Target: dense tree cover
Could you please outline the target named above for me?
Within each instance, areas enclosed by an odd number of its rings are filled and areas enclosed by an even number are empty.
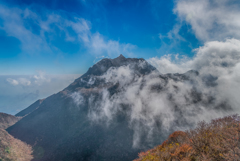
[[[195,129],[184,132],[182,131],[177,131],[171,134],[166,141],[165,141],[160,145],[148,151],[139,153],[139,158],[133,161],[240,161],[240,142],[239,138],[240,134],[240,117],[237,115],[234,115],[212,120],[209,124],[204,121],[198,123]]]

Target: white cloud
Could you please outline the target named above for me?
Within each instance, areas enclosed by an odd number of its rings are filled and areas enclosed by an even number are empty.
[[[72,99],[73,99],[77,106],[79,106],[83,104],[84,102],[84,98],[79,92],[75,92],[71,94]]]
[[[118,68],[111,68],[103,75],[92,79],[104,79],[106,86],[118,84],[117,92],[112,95],[109,91],[103,88],[103,83],[99,90],[100,96],[91,95],[88,99],[89,118],[98,123],[104,121],[108,124],[112,123],[118,114],[125,113],[130,127],[134,130],[134,134],[133,147],[141,146],[143,140],[151,142],[155,136],[156,132],[167,134],[172,130],[184,130],[194,125],[199,121],[203,120],[208,121],[212,119],[240,112],[239,106],[240,102],[238,98],[240,94],[240,76],[239,72],[240,68],[240,41],[236,39],[228,39],[225,41],[212,41],[207,43],[195,50],[196,54],[193,58],[182,58],[177,55],[168,55],[161,58],[153,58],[149,60],[161,73],[173,73],[177,72],[184,73],[191,69],[199,71],[199,76],[189,74],[194,81],[176,81],[172,79],[162,79],[163,75],[159,75],[159,73],[153,73],[145,76],[136,74],[131,66],[122,66]],[[82,97],[79,98],[80,102],[82,102]],[[90,83],[93,80],[89,79]],[[76,95],[74,98],[77,99]]]
[[[71,83],[77,78],[81,76],[77,74],[67,75],[47,75],[40,72],[35,75],[29,75],[19,76],[15,75],[9,76],[4,76],[0,75],[0,111],[3,112],[12,114],[16,114],[20,110],[22,110],[27,107],[33,103],[38,99],[42,99],[60,91],[66,87]]]
[[[239,75],[240,57],[240,40],[234,39],[228,39],[225,41],[213,41],[205,43],[205,45],[196,49],[196,55],[191,59],[186,59],[183,61],[172,61],[169,57],[155,58],[150,59],[150,62],[157,67],[158,70],[163,73],[167,73],[178,72],[182,73],[188,71],[186,70],[193,69],[199,71],[203,78],[205,76],[211,75],[217,78],[216,82],[218,85],[213,89],[217,94],[219,99],[228,100],[236,111],[236,112],[240,112],[238,106],[240,103],[237,98],[240,94],[240,88],[238,84],[240,79]]]
[[[91,39],[90,43],[87,43],[88,48],[89,46],[90,52],[95,54],[100,55],[102,54],[107,55],[111,57],[119,56],[121,54],[130,55],[132,54],[132,50],[136,48],[136,46],[128,43],[129,44],[122,44],[117,41],[111,40],[104,40],[104,38],[101,34],[97,33],[91,35]]]
[[[183,57],[179,59],[178,57],[178,53],[177,55],[173,55],[169,54],[170,55],[165,55],[159,58],[155,57],[149,59],[148,62],[158,69],[162,74],[171,73],[183,73],[189,70],[191,70],[191,68],[188,64],[187,61],[188,63],[189,58],[183,56]]]
[[[9,78],[5,79],[8,80],[6,81],[15,86],[19,85],[26,86],[27,86],[31,85],[31,81],[25,78],[18,78],[17,80],[15,79]]]
[[[175,7],[174,11],[182,21],[185,21],[191,25],[193,30],[198,38],[204,41],[217,40],[224,40],[227,38],[240,38],[240,6],[238,0],[178,0]]]
[[[0,5],[0,17],[3,21],[3,26],[0,27],[3,30],[8,34],[6,35],[14,37],[20,40],[22,44],[22,50],[30,54],[36,53],[36,51],[44,51],[49,52],[50,50],[51,52],[50,47],[47,43],[45,38],[41,36],[35,34],[30,30],[32,29],[28,29],[24,26],[24,22],[26,22],[26,19],[29,18],[36,20],[34,21],[39,21],[39,17],[36,16],[36,14],[27,9],[26,10],[22,10],[18,8],[9,8]],[[20,15],[24,15],[23,17]]]
[[[13,85],[18,85],[19,84],[17,80],[11,78],[7,78],[7,82],[8,82]]]
[[[18,81],[20,85],[26,86],[30,86],[31,85],[31,81],[25,78],[19,78]]]
[[[22,86],[35,86],[35,85],[39,86],[45,83],[50,83],[51,81],[51,77],[48,76],[44,73],[46,72],[41,71],[37,71],[37,74],[32,76],[24,77],[19,77],[15,79],[11,78],[7,78],[6,81],[15,86],[19,85]]]
[[[92,34],[91,29],[91,23],[85,19],[77,17],[72,17],[72,20],[66,19],[62,13],[58,12],[54,13],[47,10],[45,10],[45,15],[39,16],[41,15],[34,11],[29,8],[22,9],[18,8],[9,8],[5,6],[0,6],[0,17],[3,21],[3,25],[0,29],[4,30],[8,35],[15,37],[21,41],[22,48],[23,52],[30,54],[43,53],[51,53],[60,52],[62,51],[51,42],[58,39],[61,34],[57,32],[56,28],[60,29],[58,32],[63,32],[65,36],[65,42],[69,41],[77,43],[82,46],[86,48],[88,53],[95,55],[102,55],[114,57],[120,54],[131,55],[133,50],[136,46],[129,44],[120,43],[119,41],[105,39],[104,36],[97,32]],[[26,26],[30,21],[39,28],[39,33],[32,32],[34,27]]]
[[[45,73],[46,72],[41,71],[37,71],[38,74],[33,76],[34,80],[34,83],[37,85],[41,85],[46,82],[51,82],[51,78],[46,76]]]

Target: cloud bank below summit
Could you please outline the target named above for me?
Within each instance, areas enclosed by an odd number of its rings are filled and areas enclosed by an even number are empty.
[[[113,95],[107,90],[102,90],[100,100],[96,100],[94,94],[86,101],[80,92],[72,94],[72,97],[77,106],[81,106],[84,102],[89,102],[88,110],[89,119],[98,123],[103,121],[108,124],[114,123],[117,115],[125,113],[129,120],[129,125],[134,131],[133,147],[142,147],[142,140],[146,140],[151,147],[157,134],[162,133],[163,136],[175,130],[185,130],[194,125],[198,122],[203,120],[208,121],[215,118],[237,113],[240,113],[239,102],[240,89],[239,85],[240,81],[240,41],[236,39],[228,39],[224,42],[218,41],[211,41],[196,50],[196,56],[192,59],[184,59],[172,61],[170,56],[163,57],[159,59],[155,58],[150,59],[149,62],[154,65],[161,72],[160,77],[158,71],[145,76],[136,74],[129,66],[124,66],[117,68],[111,68],[103,75],[99,77],[104,80],[106,84],[114,84],[118,83],[118,92]],[[183,81],[176,81],[173,79],[161,79],[167,76],[165,73],[176,71],[182,73],[190,69],[197,70],[199,75],[191,75],[191,80]],[[121,107],[124,105],[129,108],[126,113],[126,108]],[[154,90],[155,87],[160,90]]]
[[[227,100],[231,105],[236,113],[240,113],[240,107],[239,109],[240,102],[237,98],[240,90],[239,86],[240,80],[240,24],[240,3],[235,0],[193,0],[195,1],[187,0],[178,0],[175,5],[174,12],[178,17],[180,21],[180,24],[186,23],[190,25],[193,33],[195,34],[197,38],[204,42],[204,45],[198,48],[193,50],[195,54],[193,58],[189,58],[183,56],[179,58],[175,55],[166,55],[160,58],[150,58],[148,61],[152,64],[162,73],[177,73],[175,72],[183,73],[189,70],[197,70],[204,77],[210,75],[218,79],[216,81],[217,86],[213,89],[219,99]]]

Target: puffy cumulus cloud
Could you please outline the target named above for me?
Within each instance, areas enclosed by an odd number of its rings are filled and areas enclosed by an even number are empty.
[[[116,56],[120,54],[131,55],[133,50],[136,46],[129,44],[123,44],[118,41],[105,39],[104,36],[97,32],[92,34],[91,29],[91,23],[85,19],[79,17],[75,17],[67,18],[66,14],[61,12],[54,12],[41,8],[39,10],[45,10],[44,14],[38,14],[37,10],[32,8],[11,8],[4,6],[0,5],[0,17],[3,21],[3,24],[0,28],[6,32],[8,36],[14,37],[20,40],[23,52],[31,54],[41,53],[43,52],[48,53],[63,52],[60,46],[54,45],[56,41],[60,38],[66,41],[63,43],[68,43],[69,41],[73,43],[78,44],[87,49],[88,52],[95,55]]]
[[[163,73],[176,72],[183,72],[191,69],[198,70],[203,80],[215,79],[215,86],[210,88],[218,100],[224,100],[229,103],[235,112],[239,112],[239,102],[237,98],[239,88],[237,84],[239,83],[238,70],[240,59],[239,60],[240,52],[239,48],[240,42],[239,40],[240,36],[239,28],[240,30],[240,3],[235,0],[177,0],[174,11],[181,20],[186,22],[191,25],[192,29],[197,37],[205,42],[203,46],[194,50],[195,56],[192,58],[175,59],[169,56],[165,56],[160,58],[155,58],[149,59],[149,62],[156,66],[159,71]],[[199,86],[206,91],[210,89],[204,88],[204,86]]]
[[[190,24],[193,30],[198,38],[204,41],[217,40],[223,40],[227,38],[240,38],[240,5],[239,1],[235,0],[178,0],[175,7],[174,11],[182,21],[185,21]]]
[[[150,58],[148,61],[156,67],[160,72],[164,73],[181,72],[179,73],[192,69],[200,71],[203,73],[206,73],[219,76],[222,74],[224,75],[229,73],[239,62],[240,54],[240,40],[234,39],[228,39],[225,41],[214,41],[206,42],[203,46],[198,48],[194,50],[195,54],[194,58],[189,58],[184,56],[181,58],[178,57],[178,55],[172,56],[170,55],[164,56],[160,58]]]
[[[220,100],[224,100],[228,101],[231,105],[231,107],[235,109],[235,112],[239,112],[239,102],[237,98],[239,94],[240,87],[238,86],[240,78],[238,72],[239,74],[240,58],[240,40],[234,39],[228,39],[225,41],[212,41],[205,43],[205,45],[195,50],[196,54],[192,59],[183,59],[180,61],[163,58],[153,58],[149,60],[152,64],[156,66],[159,71],[164,73],[177,72],[184,72],[190,69],[198,70],[201,75],[202,79],[215,79],[216,86],[210,88],[217,96]]]
[[[180,59],[178,54],[176,55],[168,54],[170,55],[165,55],[159,58],[157,57],[155,57],[148,59],[149,64],[150,63],[157,68],[160,72],[164,74],[169,73],[183,73],[187,71],[187,70],[191,70],[190,66],[188,65],[187,60],[189,60],[190,59],[185,56],[182,56]]]
[[[213,41],[207,42],[202,46],[194,50],[195,54],[194,58],[189,58],[185,56],[181,56],[179,59],[179,55],[166,55],[159,58],[155,57],[156,58],[150,58],[148,61],[153,65],[162,73],[173,73],[177,72],[182,73],[192,69],[195,70],[202,71],[202,73],[207,73],[215,75],[226,74],[235,66],[239,63],[240,50],[239,46],[240,44],[240,40],[234,39],[228,39],[225,41]]]

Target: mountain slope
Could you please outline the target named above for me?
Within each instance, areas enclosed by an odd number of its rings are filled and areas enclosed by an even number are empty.
[[[15,116],[23,117],[29,114],[38,108],[39,108],[39,107],[43,101],[45,99],[40,99],[38,100],[34,103],[25,109],[16,114]]]
[[[229,106],[225,103],[219,102],[206,91],[202,92],[196,85],[200,82],[199,72],[192,71],[182,74],[161,74],[144,59],[126,58],[121,55],[117,58],[113,59],[104,59],[94,65],[83,75],[62,91],[44,99],[38,107],[32,105],[31,112],[14,125],[6,130],[15,137],[29,144],[34,146],[34,160],[39,161],[58,161],[62,160],[71,161],[99,161],[103,160],[108,161],[112,161],[133,160],[141,150],[152,147],[162,142],[168,135],[172,131],[176,128],[185,128],[193,126],[198,116],[202,111],[203,106],[212,110],[229,110]],[[211,79],[212,83],[208,81],[209,85],[214,85],[215,79]]]
[[[0,129],[5,129],[11,126],[21,119],[21,117],[18,117],[4,113],[0,113]]]
[[[0,113],[0,160],[7,161],[30,161],[33,157],[31,156],[32,150],[31,146],[30,146],[23,142],[13,137],[4,130],[5,129],[13,125],[21,119],[21,117],[18,117],[4,113]]]
[[[196,128],[185,132],[181,131],[176,131],[170,135],[169,135],[168,139],[164,141],[161,145],[157,146],[153,149],[147,150],[149,151],[139,153],[139,158],[133,161],[153,161],[160,160],[158,161],[167,160],[179,160],[183,161],[202,160],[232,161],[240,159],[239,137],[240,124],[239,117],[240,116],[234,115],[221,118],[215,119],[208,123],[203,121],[198,123]]]
[[[67,161],[76,160],[126,160],[135,158],[139,150],[137,149],[132,149],[133,131],[128,125],[127,121],[124,115],[123,116],[119,115],[116,124],[108,126],[101,124],[94,124],[89,120],[88,115],[89,104],[87,101],[80,107],[73,102],[72,94],[77,91],[81,90],[86,98],[92,95],[100,98],[100,92],[104,87],[112,91],[115,85],[103,83],[103,80],[94,76],[100,76],[110,68],[122,66],[129,66],[139,74],[147,74],[156,69],[150,65],[143,59],[128,59],[121,56],[115,59],[105,59],[99,62],[89,69],[87,73],[77,79],[68,87],[62,91],[47,98],[39,105],[39,107],[24,117],[23,119],[13,126],[7,129],[9,133],[31,145],[35,145],[35,160],[69,160]],[[90,79],[95,79],[94,83],[89,83]],[[141,68],[142,62],[145,67]]]
[[[31,146],[28,145],[19,140],[14,138],[5,131],[6,130],[0,129],[0,160],[7,161],[29,161],[33,158],[31,154],[32,153],[32,149]]]

